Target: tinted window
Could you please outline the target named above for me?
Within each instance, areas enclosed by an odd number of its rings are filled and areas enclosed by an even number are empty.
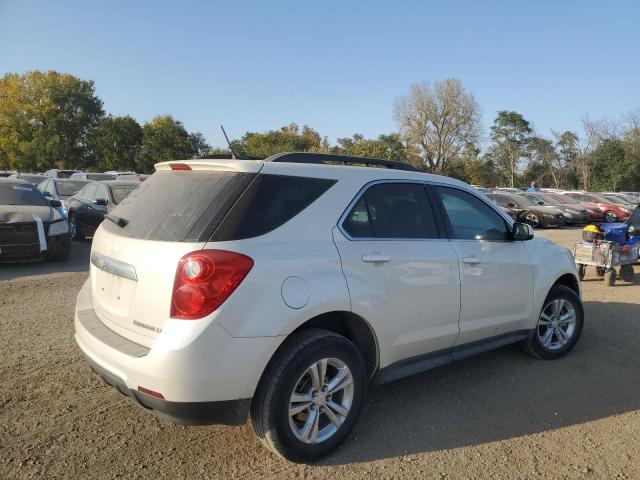
[[[121,203],[131,192],[137,188],[137,186],[121,185],[116,186],[112,186],[111,189],[113,200],[115,204]]]
[[[423,185],[404,183],[384,183],[370,187],[349,214],[343,225],[344,229],[353,237],[400,238],[438,238],[438,233],[433,212]]]
[[[515,202],[507,196],[506,195],[496,194],[489,194],[488,197],[500,206],[509,208],[510,203],[515,205]]]
[[[133,238],[169,241],[206,241],[256,174],[216,171],[160,171],[153,174],[113,210],[112,214],[127,220],[128,224],[122,228],[111,222],[103,222],[104,228],[115,233]]]
[[[57,178],[70,178],[73,173],[77,173],[73,170],[59,170],[57,174]]]
[[[48,202],[44,198],[40,192],[31,184],[0,184],[0,205],[18,205],[41,206],[47,206]]]
[[[284,224],[307,207],[337,182],[332,180],[280,175],[263,175],[258,176],[242,195],[212,236],[212,241],[223,241],[250,238],[265,234]]]
[[[69,181],[59,182],[55,182],[55,186],[57,193],[61,196],[72,196],[80,190],[85,186],[87,182],[70,180]]]
[[[443,187],[436,187],[449,220],[452,237],[457,239],[474,240],[506,240],[510,238],[505,220],[488,205],[473,195],[458,189]]]

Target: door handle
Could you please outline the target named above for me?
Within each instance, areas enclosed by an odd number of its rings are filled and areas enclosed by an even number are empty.
[[[363,255],[362,257],[362,261],[364,262],[373,263],[386,262],[390,261],[390,257],[388,255],[380,254],[369,254],[367,255]]]
[[[475,257],[463,257],[462,260],[463,263],[471,265],[477,265],[482,263],[483,262],[479,259]]]

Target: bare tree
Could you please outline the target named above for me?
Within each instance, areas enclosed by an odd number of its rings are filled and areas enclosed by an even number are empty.
[[[431,172],[442,172],[450,161],[458,156],[466,144],[475,144],[481,135],[479,107],[473,95],[467,92],[460,81],[452,78],[430,84],[426,82],[412,85],[408,96],[402,96],[395,101],[394,116],[403,138],[409,147],[415,150],[423,163]]]
[[[576,173],[584,190],[589,189],[590,175],[595,160],[594,153],[604,139],[617,136],[618,125],[610,121],[603,119],[592,119],[587,115],[581,119],[584,132],[584,136],[580,146],[580,152],[575,161]]]

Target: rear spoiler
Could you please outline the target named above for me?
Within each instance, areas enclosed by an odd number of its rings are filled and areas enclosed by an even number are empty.
[[[163,162],[155,164],[155,171],[181,170],[206,171],[223,171],[247,173],[257,173],[263,168],[263,161],[245,160],[221,159],[190,159],[184,160]]]

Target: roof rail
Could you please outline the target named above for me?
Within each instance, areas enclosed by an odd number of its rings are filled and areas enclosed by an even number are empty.
[[[392,160],[332,154],[328,153],[302,152],[287,152],[273,155],[263,161],[268,162],[296,163],[313,164],[326,164],[359,165],[380,167],[398,170],[413,171],[419,171],[416,167],[410,164]]]

